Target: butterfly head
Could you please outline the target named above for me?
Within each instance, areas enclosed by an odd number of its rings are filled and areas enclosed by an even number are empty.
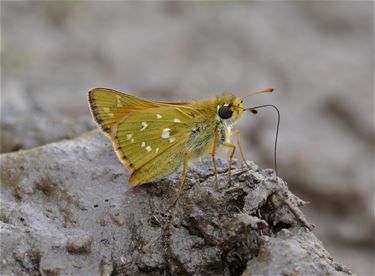
[[[243,107],[243,102],[240,98],[235,96],[231,94],[226,94],[218,98],[217,105],[217,115],[218,119],[225,121],[228,120],[229,122],[233,122],[238,120],[242,115],[244,106]]]
[[[257,92],[253,92],[243,97],[237,97],[232,94],[225,94],[222,96],[217,98],[217,118],[222,121],[227,122],[231,124],[241,118],[243,111],[247,110],[255,113],[257,111],[254,109],[244,109],[243,100],[251,96],[263,93],[269,93],[273,92],[273,88],[267,88]]]

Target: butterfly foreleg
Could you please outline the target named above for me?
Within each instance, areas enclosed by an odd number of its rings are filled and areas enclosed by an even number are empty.
[[[241,156],[242,159],[247,168],[250,169],[250,167],[246,160],[243,149],[241,144],[240,137],[240,131],[238,130],[234,130],[233,132],[232,130],[232,135],[235,135],[237,138],[237,143],[239,147]]]
[[[184,154],[183,167],[181,180],[180,182],[178,191],[175,196],[173,200],[172,207],[176,203],[181,194],[182,193],[186,178],[187,170],[188,153],[186,153]]]
[[[223,146],[230,148],[231,148],[231,151],[229,159],[228,176],[228,185],[232,184],[231,183],[231,173],[233,157],[235,153],[236,149],[236,146],[233,144],[228,142],[224,142],[226,143],[223,143]]]
[[[218,190],[218,183],[217,170],[216,155],[216,151],[218,139],[218,134],[216,129],[214,133],[214,138],[212,151],[211,154],[214,167],[214,171],[216,187]]]

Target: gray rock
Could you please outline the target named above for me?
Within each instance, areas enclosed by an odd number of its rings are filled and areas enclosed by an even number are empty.
[[[262,237],[259,253],[257,257],[249,261],[246,269],[242,275],[271,275],[316,275],[317,271],[322,275],[347,275],[352,273],[347,268],[334,262],[319,240],[311,233],[300,228],[298,229],[283,229],[275,235],[271,237],[265,236]]]
[[[244,275],[262,273],[281,276],[283,272],[308,275],[351,275],[348,269],[335,263],[321,244],[305,225],[306,221],[297,207],[305,203],[289,192],[286,183],[278,177],[276,182],[271,170],[263,170],[250,161],[250,170],[235,164],[233,171],[233,184],[230,188],[227,183],[227,163],[219,159],[219,190],[215,186],[213,171],[210,161],[203,161],[190,166],[184,191],[174,207],[170,205],[181,176],[179,172],[159,181],[130,189],[127,184],[128,174],[116,157],[108,140],[99,131],[92,131],[72,140],[63,141],[28,150],[1,155],[1,191],[0,234],[2,250],[9,253],[1,257],[0,270],[1,275],[36,275],[138,275],[170,273],[176,275]]]
[[[0,153],[3,153],[32,148],[38,146],[65,139],[68,139],[76,137],[86,131],[95,128],[95,123],[87,116],[72,119],[64,116],[54,115],[37,112],[33,112],[24,117],[20,116],[5,116],[0,122],[1,139],[0,140]]]

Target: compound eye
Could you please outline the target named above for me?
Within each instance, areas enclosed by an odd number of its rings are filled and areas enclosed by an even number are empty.
[[[219,117],[223,119],[227,119],[232,117],[233,112],[230,107],[229,105],[224,105],[219,108],[218,113]]]

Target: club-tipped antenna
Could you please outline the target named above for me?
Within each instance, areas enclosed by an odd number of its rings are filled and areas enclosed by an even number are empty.
[[[241,100],[243,100],[251,96],[252,96],[263,93],[272,93],[274,89],[269,87],[270,88],[267,88],[263,90],[255,92],[253,92],[241,98]]]
[[[276,180],[277,178],[277,145],[278,137],[280,122],[280,113],[279,109],[275,106],[271,104],[265,104],[267,105],[262,105],[249,108],[245,109],[253,113],[253,114],[257,114],[257,109],[267,107],[271,107],[275,109],[277,113],[278,118],[277,119],[277,124],[275,140],[274,147],[274,160],[275,176]]]

